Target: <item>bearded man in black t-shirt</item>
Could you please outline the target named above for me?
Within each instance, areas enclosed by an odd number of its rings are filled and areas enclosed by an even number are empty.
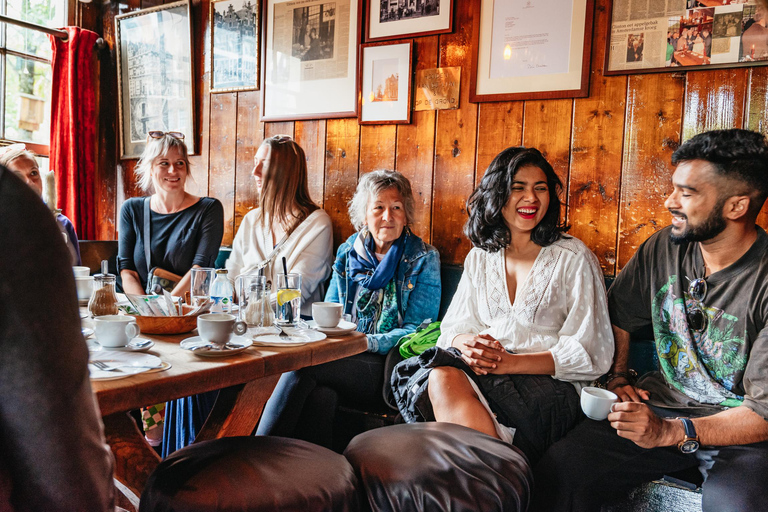
[[[768,502],[768,318],[768,234],[754,223],[768,194],[768,144],[762,134],[736,129],[701,133],[683,144],[673,155],[673,191],[664,203],[672,216],[672,225],[657,232],[644,242],[616,280],[607,294],[616,347],[614,364],[606,385],[620,397],[606,421],[586,420],[549,450],[535,469],[535,511],[599,511],[602,504],[621,497],[638,484],[697,466],[703,476],[702,505],[704,511],[763,510]],[[631,384],[628,363],[630,333],[652,327],[659,361],[658,370]]]

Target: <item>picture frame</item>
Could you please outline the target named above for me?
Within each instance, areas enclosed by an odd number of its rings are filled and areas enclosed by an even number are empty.
[[[145,148],[147,134],[149,130],[178,131],[185,134],[185,140],[190,155],[197,151],[194,124],[194,84],[190,5],[188,0],[176,2],[116,16],[115,23],[118,81],[120,150],[122,159],[139,157]]]
[[[588,97],[592,33],[594,14],[594,0],[479,0],[474,4],[473,21],[472,70],[470,76],[470,102],[484,102]]]
[[[283,121],[357,117],[359,86],[358,75],[361,27],[360,18],[362,0],[265,0],[262,29],[264,38],[261,95],[262,102],[261,121]]]
[[[210,4],[210,24],[211,28],[210,45],[210,93],[255,90],[259,89],[260,63],[261,0],[212,0]]]
[[[742,0],[685,0],[682,9],[670,8],[661,15],[648,18],[630,19],[627,0],[614,0],[609,3],[610,22],[607,28],[604,74],[609,76],[614,75],[730,68],[768,65],[768,34],[764,26],[768,21],[768,9],[757,2],[746,3]]]
[[[413,40],[402,43],[375,43],[362,45],[360,71],[361,76],[359,124],[409,124],[411,119],[411,97]]]
[[[453,32],[453,0],[370,0],[367,4],[366,21],[366,42],[373,42],[410,37],[415,37],[448,33]]]

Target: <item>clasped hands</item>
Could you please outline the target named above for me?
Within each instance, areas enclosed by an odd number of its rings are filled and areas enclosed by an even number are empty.
[[[630,440],[642,448],[651,448],[675,445],[679,441],[683,439],[681,422],[668,419],[663,419],[656,415],[641,399],[646,400],[650,399],[650,393],[646,390],[627,384],[617,382],[614,386],[609,385],[609,389],[618,396],[620,401],[614,404],[611,413],[606,417],[619,436]]]
[[[505,350],[503,346],[494,338],[487,334],[481,334],[479,335],[472,335],[468,339],[464,339],[458,343],[462,358],[467,365],[478,375],[497,374],[501,374],[512,373],[505,370],[514,355]]]

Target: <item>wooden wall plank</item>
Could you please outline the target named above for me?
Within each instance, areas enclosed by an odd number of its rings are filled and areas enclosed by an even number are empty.
[[[615,273],[618,215],[627,78],[623,76],[606,77],[602,75],[605,47],[605,36],[608,19],[607,0],[600,0],[596,11],[595,28],[595,42],[592,47],[592,55],[590,85],[590,97],[574,99],[574,111],[568,203],[571,227],[570,234],[580,239],[596,253],[604,273],[611,275]]]
[[[687,72],[686,81],[682,141],[687,140],[699,133],[710,130],[733,128],[739,128],[743,125],[744,111],[750,69],[744,68],[710,70]]]
[[[242,220],[247,213],[258,205],[258,195],[255,184],[252,178],[252,172],[254,165],[254,156],[263,139],[264,123],[260,122],[260,99],[258,91],[238,92],[237,109],[237,125],[236,162],[234,188],[235,193],[234,230],[236,234]]]
[[[210,67],[208,58],[210,45],[209,12],[210,0],[191,0],[192,26],[193,41],[203,43],[194,45],[194,66],[193,70],[195,78],[195,124],[197,149],[196,154],[190,157],[191,171],[195,186],[189,189],[191,193],[204,196],[209,194],[209,131],[211,96],[209,92],[210,86]]]
[[[520,101],[514,102],[483,103],[479,105],[479,115],[477,135],[477,156],[475,185],[479,183],[492,160],[503,150],[509,147],[522,145],[524,102]]]
[[[312,199],[318,206],[323,207],[324,201],[324,187],[325,165],[326,153],[325,149],[326,139],[326,120],[317,120],[315,121],[297,121],[295,124],[295,139],[300,146],[304,149],[307,160],[308,180],[309,192]]]
[[[524,109],[523,140],[523,146],[536,148],[540,151],[552,166],[564,185],[564,192],[567,196],[568,175],[570,155],[570,144],[573,109],[573,100],[569,99],[526,101]]]
[[[629,77],[627,100],[627,119],[624,132],[624,140],[617,263],[617,273],[622,268],[648,236],[670,223],[670,216],[663,203],[671,187],[671,175],[673,171],[670,161],[671,155],[680,143],[683,96],[684,92],[684,74],[658,74],[636,75]]]
[[[442,110],[437,113],[435,144],[435,162],[432,222],[432,243],[440,251],[442,263],[462,263],[471,246],[462,229],[466,221],[466,201],[474,187],[474,172],[478,105],[469,102],[469,74],[471,70],[471,20],[472,2],[454,2],[456,26],[454,33],[440,36],[439,45],[439,66],[461,66],[460,108],[455,110]]]
[[[360,135],[359,126],[356,119],[333,119],[327,121],[327,132],[325,174],[324,208],[331,218],[333,223],[334,239],[334,248],[347,239],[354,231],[348,215],[347,203],[352,197],[356,188],[358,177],[358,160]]]
[[[395,160],[395,168],[409,179],[416,203],[415,218],[411,227],[413,231],[425,241],[431,244],[431,216],[436,115],[435,111],[413,111],[411,115],[411,124],[399,125],[397,131],[397,142]],[[416,57],[415,70],[437,68],[438,36],[417,39],[413,46]]]
[[[293,138],[294,136],[294,122],[290,121],[283,122],[278,122],[264,123],[264,138],[272,137],[278,135],[287,135]]]
[[[360,127],[360,157],[359,167],[361,175],[376,170],[386,169],[391,170],[395,170],[395,160],[397,133],[397,125],[364,125]]]
[[[768,136],[768,67],[755,67],[750,69],[747,98],[747,104],[745,108],[744,124],[744,128],[762,133]],[[768,205],[764,205],[760,215],[757,220],[757,224],[768,230]]]
[[[224,228],[223,245],[230,245],[234,236],[234,210],[235,194],[233,164],[236,160],[237,148],[237,93],[223,93],[211,95],[211,106],[209,134],[210,148],[209,195],[218,199],[222,202],[224,209]]]

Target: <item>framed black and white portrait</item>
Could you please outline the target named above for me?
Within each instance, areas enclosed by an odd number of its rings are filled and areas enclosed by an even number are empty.
[[[366,41],[370,42],[447,33],[452,32],[453,8],[453,0],[369,0],[368,5],[368,11],[366,15]]]
[[[210,75],[211,79],[211,92],[226,92],[259,89],[259,71],[260,0],[215,0],[210,3],[211,43],[210,53],[211,57]]]

